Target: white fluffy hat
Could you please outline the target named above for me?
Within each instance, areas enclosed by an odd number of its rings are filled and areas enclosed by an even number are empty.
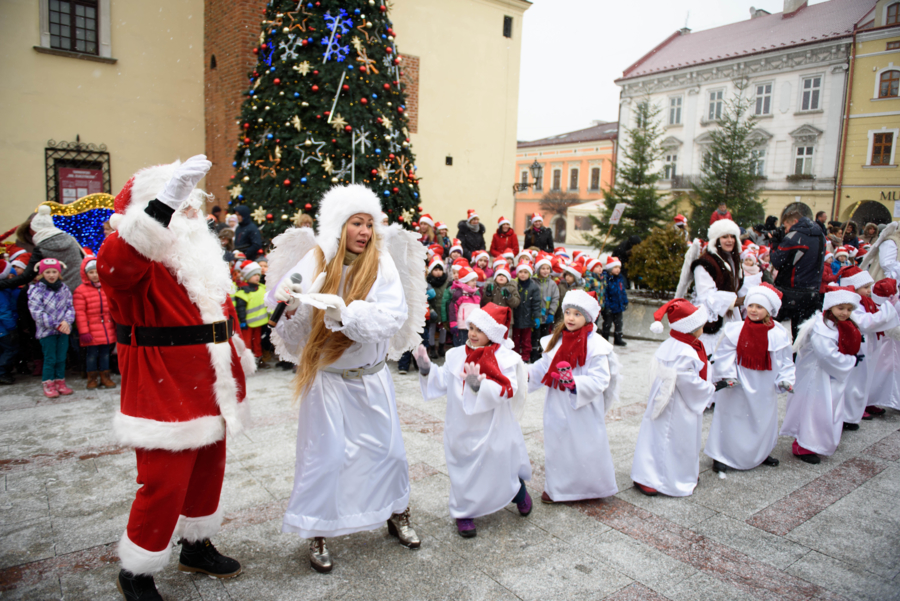
[[[859,306],[861,298],[859,294],[851,286],[839,287],[832,284],[828,288],[824,296],[823,311],[826,311],[837,305],[844,304],[851,304],[855,307]]]
[[[713,223],[708,230],[708,242],[707,251],[715,253],[716,243],[721,237],[728,235],[733,235],[738,246],[740,243],[740,229],[732,220],[726,219],[722,219]]]
[[[515,345],[508,338],[508,334],[511,322],[512,312],[510,308],[497,305],[493,303],[488,303],[482,308],[476,309],[469,314],[468,323],[474,325],[486,335],[491,342],[499,344],[506,348],[511,348]]]
[[[573,308],[577,310],[585,316],[588,317],[590,322],[595,322],[600,314],[600,307],[598,301],[592,296],[583,290],[576,289],[567,291],[563,298],[562,305],[563,312],[568,308]]]
[[[382,209],[380,201],[375,193],[363,185],[353,184],[344,186],[335,186],[324,195],[320,202],[317,218],[318,228],[317,243],[324,253],[326,263],[330,262],[337,252],[343,226],[351,216],[361,213],[369,215],[374,219],[376,232],[380,234],[383,228],[381,221]]]
[[[750,288],[744,301],[745,308],[751,304],[757,304],[765,308],[773,318],[779,313],[782,303],[782,293],[769,284],[766,283]]]

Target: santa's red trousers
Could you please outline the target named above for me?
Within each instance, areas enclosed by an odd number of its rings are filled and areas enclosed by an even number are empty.
[[[251,328],[250,327],[241,329],[241,336],[247,348],[251,350],[253,355],[258,358],[262,356],[261,336],[263,327]]]
[[[139,547],[152,552],[158,552],[168,548],[180,515],[190,518],[200,518],[213,515],[218,508],[226,461],[226,445],[224,437],[220,442],[195,449],[177,451],[136,449],[137,463],[137,483],[142,485],[132,505],[127,528],[128,538]]]

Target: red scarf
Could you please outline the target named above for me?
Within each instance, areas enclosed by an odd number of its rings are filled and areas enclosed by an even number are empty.
[[[553,357],[554,364],[564,361],[568,362],[573,369],[577,367],[585,365],[587,357],[587,339],[589,334],[593,331],[594,324],[589,322],[577,330],[571,331],[563,329],[561,338],[562,342],[558,350]],[[554,380],[551,376],[551,372],[556,370],[548,370],[542,380],[543,384],[551,388],[563,389],[559,384],[558,380]]]
[[[868,313],[873,314],[877,313],[879,309],[876,303],[869,297],[864,296],[860,294],[861,300],[861,304]],[[876,333],[877,339],[879,340],[886,334],[882,331]]]
[[[496,360],[495,352],[499,348],[499,344],[494,343],[483,347],[475,348],[465,345],[466,355],[466,363],[475,363],[480,366],[480,373],[486,376],[487,379],[495,382],[501,386],[501,395],[512,399],[513,391],[509,379],[504,376]]]
[[[843,321],[839,321],[833,318],[825,317],[825,319],[831,319],[839,332],[838,347],[839,352],[846,355],[858,355],[861,346],[862,336],[856,324],[850,319]]]
[[[684,333],[678,332],[674,329],[670,329],[670,336],[675,339],[688,345],[695,350],[697,354],[703,363],[703,367],[700,372],[700,376],[704,381],[707,380],[707,376],[708,360],[706,352],[702,342],[690,333]]]
[[[770,355],[768,351],[768,333],[774,326],[774,322],[770,320],[768,325],[761,321],[756,323],[747,318],[741,330],[737,345],[737,363],[748,369],[760,371],[770,371],[772,368]]]

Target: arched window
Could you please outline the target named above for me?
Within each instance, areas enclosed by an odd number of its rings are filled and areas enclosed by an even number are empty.
[[[896,70],[889,70],[882,73],[880,77],[879,94],[879,98],[883,98],[898,97],[898,88],[900,88],[900,71]],[[896,4],[891,7],[900,7],[900,3]]]
[[[900,3],[895,3],[888,6],[886,10],[886,20],[885,25],[889,25],[896,24],[900,21]]]

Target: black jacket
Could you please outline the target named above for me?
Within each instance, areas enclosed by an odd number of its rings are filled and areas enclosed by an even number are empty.
[[[234,245],[235,250],[240,250],[248,260],[255,260],[262,250],[263,244],[262,237],[257,226],[252,220],[250,216],[250,209],[245,205],[240,205],[235,208],[235,213],[239,214],[242,218],[237,227],[235,232]]]
[[[825,237],[820,227],[808,218],[802,217],[784,237],[776,249],[771,252],[772,265],[778,270],[775,286],[780,288],[818,290],[821,284],[825,251]]]
[[[517,280],[520,303],[517,307],[513,309],[513,318],[516,328],[535,328],[535,319],[541,317],[541,297],[540,286],[530,278],[527,281]]]
[[[542,226],[537,232],[532,226],[526,230],[524,237],[524,243],[523,248],[526,249],[533,247],[537,247],[538,249],[552,254],[554,250],[554,244],[552,231],[548,228]]]
[[[458,232],[457,237],[460,241],[463,249],[463,256],[470,261],[473,251],[482,250],[486,250],[484,235],[486,230],[483,224],[479,223],[478,231],[472,231],[465,219],[458,222]]]

